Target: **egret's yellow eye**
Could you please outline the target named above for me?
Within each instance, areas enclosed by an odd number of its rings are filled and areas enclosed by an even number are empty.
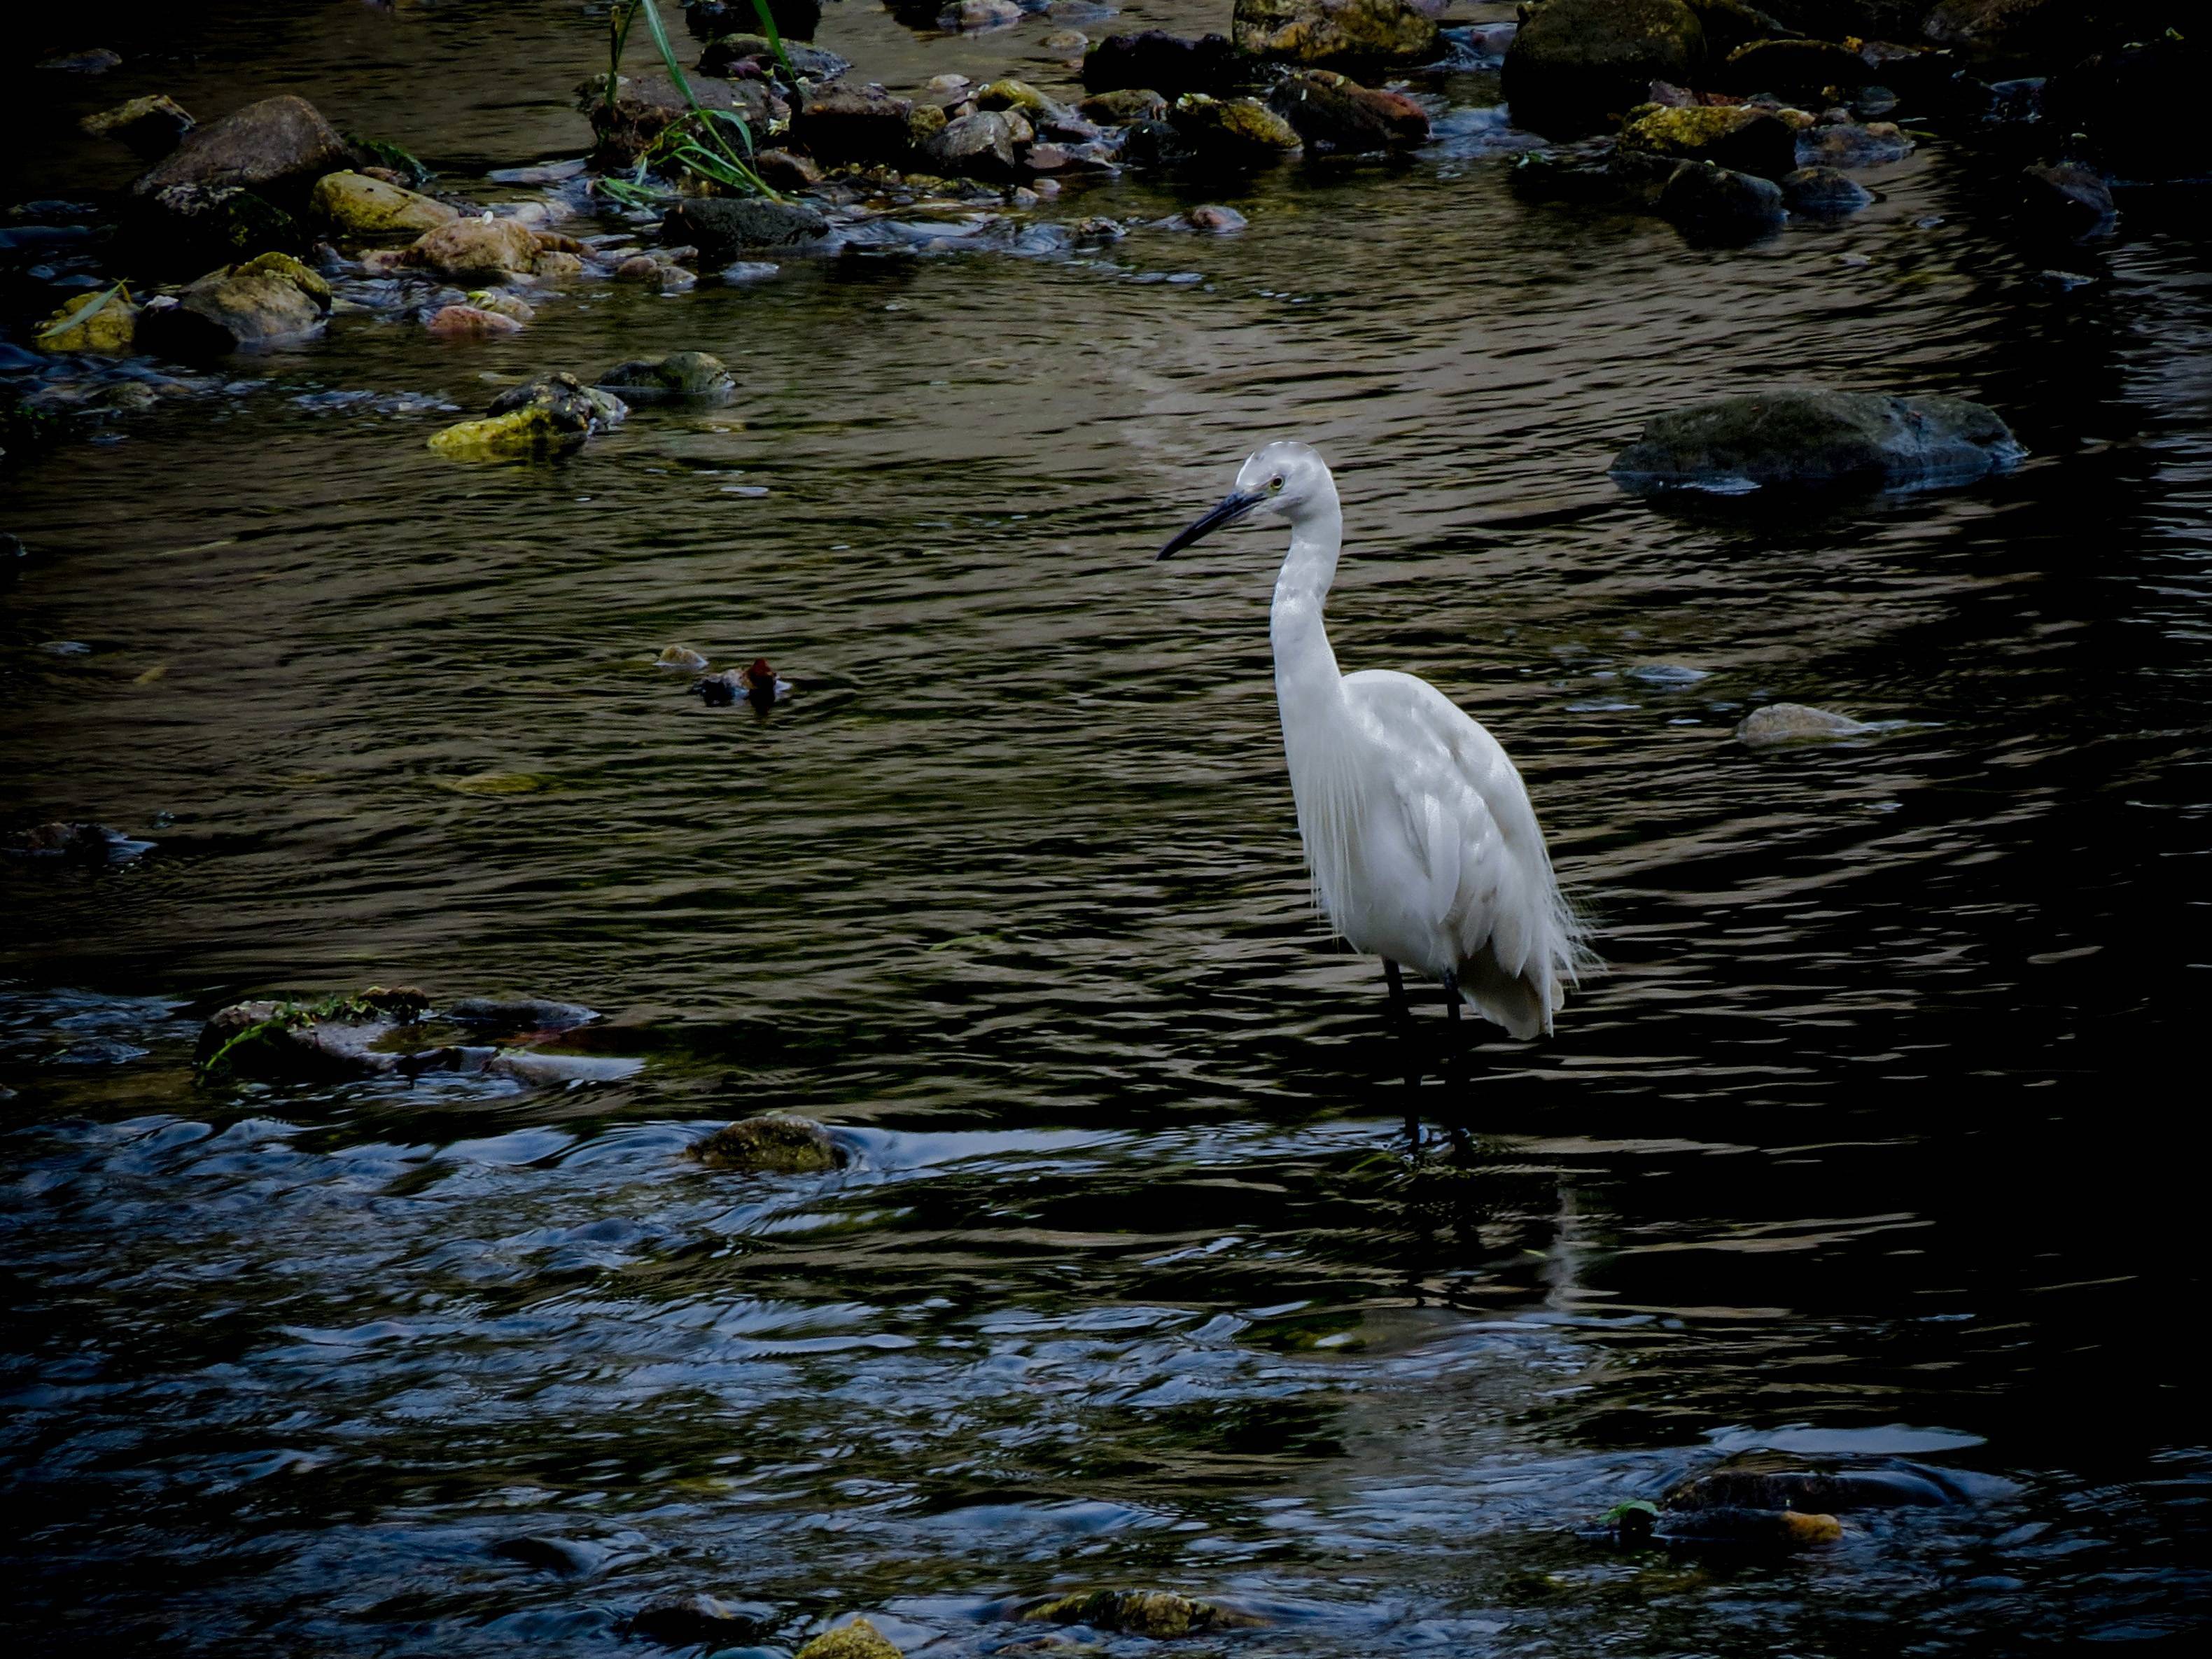
[[[1272,478],[1268,486],[1270,493],[1279,493],[1284,487],[1285,482],[1284,478],[1279,475]]]

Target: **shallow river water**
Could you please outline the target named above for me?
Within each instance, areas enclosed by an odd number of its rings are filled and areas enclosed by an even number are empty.
[[[112,872],[0,866],[4,1620],[37,1651],[603,1655],[656,1595],[700,1589],[742,1607],[769,1648],[861,1610],[912,1651],[973,1655],[1037,1638],[1007,1610],[1047,1591],[1126,1583],[1224,1599],[1267,1622],[1196,1646],[1271,1655],[2020,1652],[2202,1632],[2212,1473],[2193,1332],[2205,1302],[2194,1029],[2203,1015],[2212,773],[2212,283],[2197,207],[2140,198],[2112,241],[2057,253],[2016,239],[1992,162],[1940,137],[1875,174],[1875,208],[1742,250],[1694,249],[1663,222],[1516,200],[1492,76],[1443,82],[1450,138],[1410,165],[1195,195],[1112,184],[1040,210],[1145,218],[1223,198],[1251,217],[1233,237],[1152,229],[1073,257],[787,262],[772,279],[668,297],[583,283],[513,341],[457,345],[361,313],[309,348],[232,363],[237,396],[177,403],[9,474],[5,524],[30,550],[0,592],[6,818],[94,817],[162,845]],[[1265,618],[1279,537],[1249,531],[1150,562],[1260,440],[1289,433],[1337,465],[1352,544],[1329,614],[1342,660],[1426,675],[1490,726],[1519,762],[1604,963],[1540,1046],[1390,1027],[1376,964],[1332,945],[1310,912],[1275,726]],[[167,58],[41,94],[64,116],[162,89],[204,115],[284,88],[461,179],[581,150],[568,89],[600,59],[603,9],[221,7]],[[1604,466],[1653,410],[1778,379],[1961,393],[1996,405],[2033,452],[2015,474],[1966,491],[1763,514],[1662,511],[1617,491]],[[372,982],[570,998],[607,1013],[592,1046],[647,1061],[630,1081],[551,1091],[465,1080],[239,1091],[191,1082],[198,1020],[240,994],[339,992]],[[1778,1561],[1617,1553],[1578,1534],[1616,1504],[1759,1448],[1802,1465],[1936,1469],[1956,1503],[1847,1517],[1840,1545]],[[423,441],[497,384],[689,346],[723,356],[744,392],[710,413],[646,409],[561,465],[461,467]],[[1052,75],[1042,18],[980,40],[921,36],[845,0],[820,37],[896,89],[945,70]],[[705,1127],[767,1107],[821,1117],[852,1155],[833,1176],[713,1174],[678,1155]],[[801,682],[774,716],[706,706],[649,659],[672,641]],[[1863,743],[1762,753],[1731,728],[1777,697],[1895,724]],[[116,159],[26,137],[27,191],[113,187]],[[1128,8],[1110,27],[1221,25],[1183,3]]]

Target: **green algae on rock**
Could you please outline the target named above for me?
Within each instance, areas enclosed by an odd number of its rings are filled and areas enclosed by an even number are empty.
[[[843,1163],[842,1153],[826,1130],[809,1119],[781,1115],[763,1115],[738,1120],[696,1141],[687,1150],[689,1156],[711,1168],[784,1173],[819,1173],[835,1170]]]
[[[1439,38],[1434,19],[1404,0],[1235,0],[1231,37],[1237,50],[1248,56],[1310,67],[1364,64],[1425,62],[1437,55]]]
[[[1796,141],[1792,128],[1765,109],[1745,106],[1705,106],[1686,108],[1646,106],[1633,111],[1620,137],[1622,151],[1679,160],[1698,160],[1767,179],[1780,179],[1796,167]]]
[[[1017,1616],[1024,1620],[1086,1626],[1098,1629],[1165,1640],[1234,1628],[1259,1626],[1265,1622],[1250,1613],[1168,1591],[1112,1589],[1079,1591],[1042,1599],[1021,1608]]]
[[[799,1650],[794,1659],[902,1659],[901,1650],[883,1635],[866,1617],[857,1617],[849,1623],[815,1637]]]
[[[558,373],[512,389],[493,400],[485,416],[446,428],[428,440],[429,448],[453,459],[505,460],[556,453],[580,445],[588,436],[619,423],[628,412],[626,404],[610,393],[587,388],[572,374]]]
[[[1616,482],[1632,490],[1694,489],[1736,494],[1761,487],[1869,483],[1900,489],[1966,483],[2014,465],[2026,452],[1996,412],[1979,404],[1949,397],[1900,397],[1810,388],[1781,388],[1723,398],[1651,417],[1638,441],[1623,451],[1610,471]]]
[[[1293,73],[1271,90],[1267,103],[1292,126],[1310,155],[1364,154],[1413,149],[1427,141],[1431,130],[1427,115],[1415,101],[1399,94],[1366,88],[1340,74],[1322,69]]]
[[[310,215],[339,235],[364,239],[397,235],[416,236],[460,219],[460,211],[447,204],[395,185],[348,170],[325,175],[313,186],[308,203]]]
[[[1302,147],[1297,132],[1283,117],[1253,98],[1218,99],[1204,94],[1190,93],[1178,99],[1169,112],[1167,120],[1197,165],[1237,168],[1258,167],[1275,161]]]

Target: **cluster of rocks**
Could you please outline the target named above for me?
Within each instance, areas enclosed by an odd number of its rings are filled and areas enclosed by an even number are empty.
[[[1521,159],[1516,185],[1529,196],[1600,201],[1654,211],[1708,239],[1753,237],[1779,226],[1789,214],[1828,216],[1851,212],[1872,198],[1846,171],[1902,160],[1913,142],[1888,116],[1900,111],[2031,121],[2052,152],[2020,175],[2020,199],[2039,218],[2074,235],[2110,224],[2112,182],[2200,178],[2212,173],[2212,137],[2187,113],[2186,89],[2203,83],[2212,46],[2153,24],[2164,8],[2133,0],[1781,0],[1762,8],[1735,0],[1545,0],[1528,9],[1503,59],[1503,88],[1516,125],[1565,143]]]

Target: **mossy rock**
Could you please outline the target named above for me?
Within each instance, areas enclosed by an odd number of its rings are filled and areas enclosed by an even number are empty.
[[[149,161],[171,153],[196,125],[191,116],[167,95],[156,94],[135,98],[118,106],[85,117],[79,124],[81,131],[91,136],[115,138]]]
[[[902,1659],[901,1650],[880,1632],[867,1618],[862,1617],[814,1638],[799,1649],[794,1659]]]
[[[84,351],[118,356],[128,355],[132,348],[138,308],[130,300],[126,291],[119,288],[80,295],[68,301],[49,318],[35,337],[36,344],[50,352]]]
[[[1278,161],[1302,146],[1297,132],[1282,116],[1254,98],[1218,99],[1194,92],[1177,99],[1167,120],[1197,165],[1240,168],[1259,167]]]
[[[1215,1603],[1166,1591],[1114,1589],[1080,1591],[1045,1599],[1021,1609],[1018,1616],[1025,1620],[1090,1626],[1095,1629],[1161,1639],[1170,1639],[1229,1629],[1257,1626],[1264,1622],[1253,1615]]]
[[[341,235],[365,239],[391,236],[416,236],[459,219],[457,209],[412,191],[353,171],[331,173],[316,181],[309,198],[310,215]]]
[[[429,1007],[428,997],[417,988],[372,987],[358,994],[311,1001],[255,1000],[229,1006],[212,1016],[203,1029],[195,1052],[195,1072],[204,1082],[264,1079],[322,1079],[374,1074],[391,1067],[392,1058],[374,1053],[372,1045],[393,1029],[417,1022]]]
[[[702,351],[679,351],[657,360],[635,360],[618,364],[599,377],[597,385],[617,392],[629,401],[690,401],[726,404],[735,394],[736,382],[721,359]]]
[[[1779,179],[1796,167],[1796,137],[1790,126],[1765,109],[1742,106],[1717,106],[1685,108],[1645,106],[1632,112],[1619,140],[1622,150],[1665,158],[1703,161],[1766,179]]]
[[[688,1149],[690,1156],[711,1168],[787,1173],[819,1173],[836,1170],[844,1160],[836,1143],[820,1125],[805,1118],[779,1115],[763,1115],[737,1121],[701,1139]]]
[[[1077,106],[1079,115],[1102,126],[1120,126],[1139,121],[1163,119],[1167,110],[1167,100],[1159,93],[1150,88],[1124,88],[1095,94],[1083,99]]]
[[[1615,480],[1633,489],[1690,489],[1729,492],[1776,485],[1821,485],[1856,483],[1917,487],[1970,481],[2013,465],[2025,453],[1996,412],[1969,400],[1944,397],[1911,397],[1786,387],[1719,399],[1653,416],[1638,442],[1623,451],[1611,469]]]
[[[1057,113],[1060,108],[1032,85],[1008,77],[988,83],[975,93],[974,100],[981,111],[1000,111],[1014,110],[1031,117]]]

